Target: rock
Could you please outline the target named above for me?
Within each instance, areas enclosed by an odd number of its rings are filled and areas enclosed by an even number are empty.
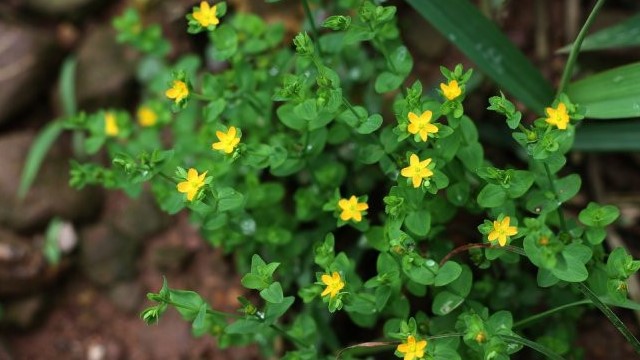
[[[91,111],[101,107],[116,106],[123,104],[133,96],[133,90],[135,59],[125,56],[125,47],[116,43],[116,34],[110,25],[102,25],[89,33],[81,44],[78,51],[78,60],[76,80],[76,85],[78,100],[81,108]]]
[[[25,5],[34,11],[48,15],[54,16],[69,15],[78,15],[76,14],[88,8],[97,6],[106,2],[105,0],[24,0]]]
[[[70,221],[84,221],[94,218],[101,208],[102,202],[102,192],[96,188],[88,188],[80,191],[70,188],[68,184],[69,162],[67,152],[60,141],[54,145],[44,162],[31,189],[23,201],[17,198],[17,194],[21,173],[26,156],[36,136],[31,132],[19,132],[0,137],[0,180],[0,224],[19,231],[25,231],[46,226],[52,217],[57,216]]]
[[[153,250],[151,257],[151,262],[157,269],[163,272],[175,272],[183,268],[183,267],[187,261],[193,254],[181,244],[162,244]]]
[[[124,283],[119,283],[110,289],[109,296],[116,307],[123,311],[131,314],[136,313],[145,298],[143,290],[140,284],[136,282],[122,282]]]
[[[44,306],[44,300],[42,295],[35,295],[25,298],[7,302],[4,306],[4,311],[3,322],[10,324],[19,328],[26,329],[32,326],[41,312]]]
[[[154,197],[150,192],[145,190],[138,198],[119,201],[117,206],[121,209],[113,219],[112,222],[118,231],[130,238],[136,240],[143,240],[165,229],[171,220],[170,216],[163,212],[157,205]]]
[[[135,261],[137,253],[139,247],[139,243],[123,235],[111,226],[104,224],[99,224],[81,230],[80,238],[80,265],[85,275],[96,284],[101,285],[113,285],[115,282],[132,278],[135,272]]]
[[[7,23],[0,18],[0,125],[7,123],[15,114],[30,104],[34,106],[40,106],[42,101],[37,101],[47,89],[52,82],[50,80],[58,74],[55,70],[61,59],[60,53],[55,44],[55,38],[46,32],[37,30],[27,26]]]
[[[33,291],[37,289],[57,275],[57,270],[48,267],[40,249],[33,245],[33,241],[29,238],[21,237],[5,229],[0,229],[0,295],[15,295],[22,294]]]

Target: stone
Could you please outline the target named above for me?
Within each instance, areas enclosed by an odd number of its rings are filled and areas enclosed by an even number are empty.
[[[47,90],[57,74],[56,69],[61,60],[61,51],[56,47],[55,38],[51,34],[27,26],[4,22],[0,16],[0,125],[4,125],[11,120],[16,121],[15,116],[28,105],[37,106],[42,105],[38,100]]]
[[[136,313],[140,310],[139,308],[145,298],[145,295],[141,285],[137,282],[121,282],[112,287],[109,292],[109,296],[114,305],[119,309],[127,313],[132,314]]]
[[[153,195],[145,189],[138,198],[122,200],[117,203],[118,208],[117,216],[113,217],[112,222],[114,226],[118,231],[132,239],[137,240],[143,240],[162,231],[170,224],[171,218],[159,208]]]
[[[86,9],[91,7],[95,7],[106,2],[105,0],[24,0],[25,5],[34,11],[44,14],[53,16],[72,15],[76,15]]]
[[[82,229],[80,233],[80,265],[83,272],[90,280],[99,285],[106,286],[112,285],[119,281],[131,279],[135,273],[135,261],[139,246],[138,242],[131,239],[118,232],[114,227],[106,224],[98,224]]]
[[[181,244],[162,244],[153,249],[151,256],[151,262],[160,272],[176,272],[182,269],[193,253],[187,249]]]
[[[13,326],[23,329],[30,328],[36,321],[38,316],[42,311],[44,307],[44,300],[42,295],[35,295],[28,297],[10,301],[4,305],[4,314],[2,321]]]
[[[0,295],[18,295],[34,291],[41,287],[46,282],[55,276],[54,272],[48,272],[48,267],[41,250],[36,247],[31,239],[17,235],[5,229],[0,229]]]
[[[91,111],[104,107],[115,106],[131,103],[130,99],[134,96],[135,85],[134,87],[135,56],[127,56],[126,47],[117,43],[115,30],[108,24],[96,28],[89,32],[80,45],[78,50],[76,84],[77,95],[80,108]]]
[[[56,143],[47,155],[31,188],[24,200],[20,200],[17,196],[18,187],[24,162],[35,137],[34,132],[24,131],[11,133],[0,138],[0,182],[0,225],[19,231],[30,231],[43,228],[48,224],[49,220],[55,216],[71,221],[85,221],[93,219],[102,208],[102,191],[97,188],[87,188],[81,191],[69,187],[68,183],[69,169],[68,150],[61,141]]]

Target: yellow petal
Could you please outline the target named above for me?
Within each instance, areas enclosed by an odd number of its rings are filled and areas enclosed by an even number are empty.
[[[401,175],[405,177],[411,177],[412,169],[412,168],[413,167],[409,166],[402,169],[401,170]]]
[[[507,238],[506,235],[502,234],[498,237],[498,242],[500,246],[505,246],[507,242]]]
[[[414,123],[418,121],[419,120],[419,116],[416,114],[412,112],[409,112],[408,117],[409,121],[412,123]]]
[[[185,181],[177,184],[177,190],[182,193],[184,193],[188,192],[191,187],[190,188],[189,182]]]
[[[414,166],[420,162],[419,157],[415,154],[411,154],[410,159],[410,165],[413,166]]]
[[[416,176],[412,177],[412,183],[414,188],[419,188],[422,182],[422,178],[419,176]]]
[[[363,211],[368,209],[369,207],[367,203],[359,203],[356,205],[356,209],[359,211]]]
[[[343,221],[347,221],[351,219],[351,212],[350,212],[347,210],[343,210],[340,215],[340,219]]]
[[[236,127],[232,126],[228,128],[227,136],[231,138],[235,138],[237,133]]]
[[[497,231],[493,231],[489,233],[488,238],[489,241],[495,241],[498,237],[498,233]]]
[[[325,274],[321,276],[321,281],[326,285],[328,285],[332,284],[332,277],[329,275]]]
[[[187,179],[188,181],[192,181],[198,178],[198,173],[196,169],[192,168],[190,168],[187,173]]]
[[[201,11],[205,13],[209,11],[210,7],[208,3],[206,1],[202,1],[200,4],[200,7]]]
[[[429,121],[430,123],[432,116],[432,112],[429,110],[425,110],[420,116],[420,120],[428,123]]]
[[[338,206],[343,210],[348,208],[349,206],[349,201],[346,199],[340,199],[338,202]]]

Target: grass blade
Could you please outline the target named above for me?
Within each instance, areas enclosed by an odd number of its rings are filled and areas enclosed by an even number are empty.
[[[586,117],[590,118],[603,119],[640,117],[640,62],[635,63],[615,68],[584,78],[569,85],[567,92],[572,101],[586,107]]]
[[[60,80],[60,91],[61,101],[63,106],[64,116],[69,117],[75,115],[77,107],[75,95],[75,83],[76,59],[73,57],[68,57],[62,65]]]
[[[30,149],[28,154],[22,171],[18,192],[18,197],[23,200],[35,179],[39,169],[48,151],[63,130],[62,122],[58,121],[53,121],[45,126],[38,135]]]
[[[556,360],[564,360],[563,357],[555,353],[548,348],[533,341],[518,336],[502,335],[497,335],[504,340],[526,346],[536,351],[545,356],[549,359]]]
[[[620,23],[594,33],[586,37],[581,47],[581,52],[588,51],[623,48],[640,46],[640,14],[637,14]],[[568,53],[571,49],[572,43],[556,51],[559,53]]]
[[[604,122],[592,121],[586,122],[576,130],[576,135],[573,147],[574,150],[593,152],[603,152],[640,151],[640,120],[634,119],[635,120],[611,121]]]
[[[495,81],[504,91],[508,92],[538,114],[542,114],[545,107],[552,101],[554,94],[551,86],[525,56],[505,35],[472,4],[467,0],[405,0],[412,6],[462,52],[475,63],[478,69]]]

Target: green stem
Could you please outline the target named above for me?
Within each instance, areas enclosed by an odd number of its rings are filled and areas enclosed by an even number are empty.
[[[530,323],[537,321],[550,315],[568,308],[593,303],[589,300],[581,300],[578,301],[559,306],[549,310],[536,314],[524,319],[517,322],[513,324],[512,328],[526,327]]]
[[[525,346],[526,346],[544,355],[549,359],[556,360],[564,360],[563,357],[555,353],[550,349],[538,343],[519,336],[503,335],[496,335],[505,340]]]
[[[175,185],[176,183],[176,181],[174,179],[167,175],[161,172],[160,172],[156,175],[158,175],[162,178]]]
[[[218,99],[211,97],[198,93],[192,91],[191,94],[191,96],[198,100],[205,101],[214,101]]]
[[[558,203],[557,212],[561,228],[563,232],[568,232],[567,228],[566,223],[563,212],[561,206],[561,202],[559,198],[558,192],[555,185],[554,179],[549,166],[547,163],[544,163],[544,166],[550,186],[551,191],[552,191],[555,198]]]
[[[583,283],[575,283],[576,287],[599,309],[618,330],[627,340],[633,347],[636,352],[640,355],[640,343],[638,340],[624,324],[620,319],[607,305],[603,303],[593,291]]]
[[[272,324],[269,326],[289,341],[296,345],[300,348],[305,348],[309,346],[310,345],[306,344],[301,340],[293,336],[288,333],[283,329],[277,325],[276,324]]]
[[[556,96],[565,91],[569,80],[572,74],[573,70],[580,48],[589,28],[595,19],[599,11],[604,4],[606,0],[598,0],[590,14],[582,27],[573,44],[563,72]]]
[[[206,309],[208,314],[224,316],[225,317],[237,319],[243,318],[243,316],[236,314],[224,312],[212,309]],[[168,299],[164,299],[165,303],[172,306],[176,308],[180,308],[189,310],[193,312],[198,312],[198,309],[182,305],[172,301]]]
[[[323,51],[322,50],[319,38],[319,33],[316,26],[315,21],[311,12],[309,5],[308,0],[302,0],[302,2],[305,14],[310,24],[311,28],[320,56],[322,56]]]
[[[352,105],[348,100],[347,98],[343,96],[343,98],[342,96],[343,102],[347,107],[356,117],[358,120],[360,117],[360,116]]]

